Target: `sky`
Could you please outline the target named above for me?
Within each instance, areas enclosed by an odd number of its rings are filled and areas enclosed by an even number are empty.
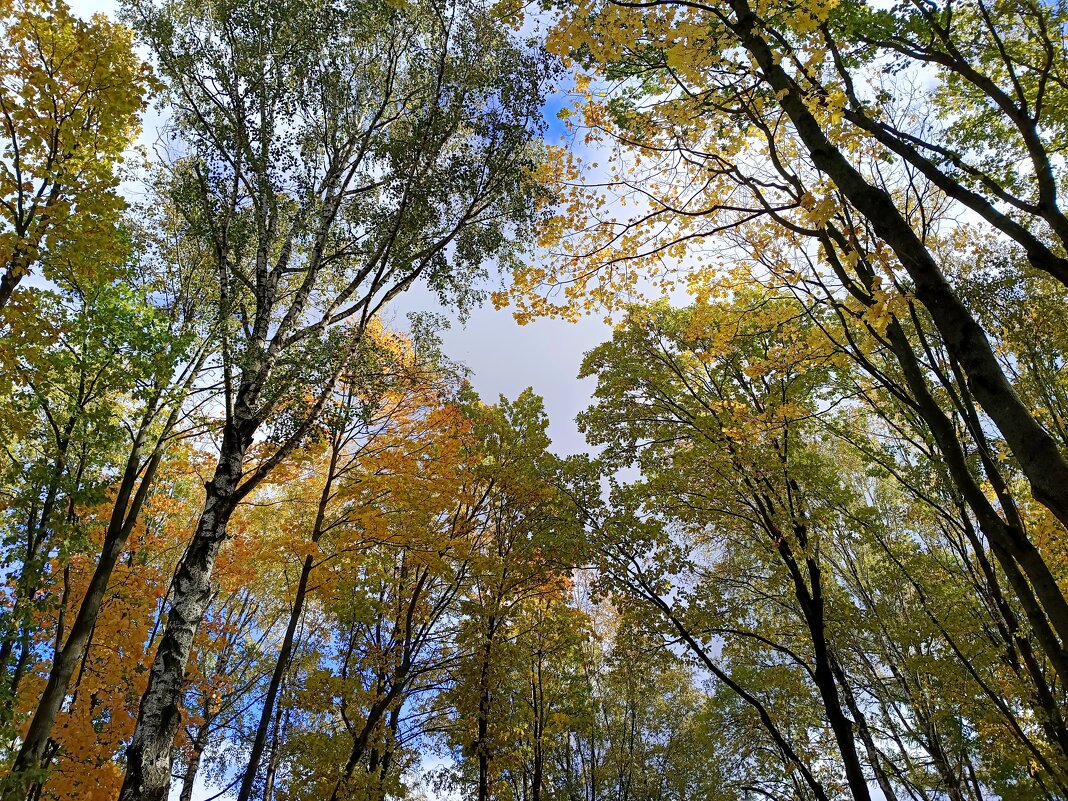
[[[562,455],[585,451],[584,439],[575,426],[574,417],[589,405],[595,379],[578,380],[577,376],[584,353],[609,337],[611,329],[598,318],[586,318],[576,323],[557,320],[538,319],[524,326],[517,324],[507,309],[496,311],[489,303],[472,313],[465,324],[455,323],[442,334],[444,352],[450,359],[463,363],[472,373],[472,383],[485,402],[493,402],[502,394],[512,399],[529,386],[543,398],[549,419],[554,451]],[[435,298],[427,292],[414,289],[393,306],[399,328],[404,326],[403,313],[410,311],[441,311],[435,304]]]

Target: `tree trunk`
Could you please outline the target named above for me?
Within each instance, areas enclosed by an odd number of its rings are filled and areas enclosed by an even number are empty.
[[[950,420],[938,405],[928,386],[906,335],[900,324],[895,320],[888,325],[887,331],[892,351],[902,369],[909,392],[915,401],[919,414],[928,427],[942,456],[951,479],[974,514],[980,528],[993,547],[994,553],[1005,572],[1043,649],[1062,681],[1068,683],[1068,657],[1063,646],[1068,640],[1068,604],[1044,561],[1021,530],[1006,523],[993,507],[972,474],[965,454]]]
[[[812,676],[820,696],[842,760],[846,780],[855,801],[870,801],[870,792],[856,745],[852,723],[845,714],[835,679],[830,648],[827,637],[820,565],[815,558],[806,558],[803,563],[806,569],[802,573],[801,564],[794,558],[788,538],[769,524],[768,532],[777,544],[777,549],[791,577],[795,590],[796,599],[804,617],[812,644],[815,664]],[[802,551],[806,549],[807,531],[803,523],[795,523],[795,532]]]
[[[288,730],[288,721],[289,711],[281,706],[276,713],[271,742],[271,748],[268,756],[262,797],[262,801],[272,801],[276,774],[281,760],[280,745]]]
[[[313,555],[309,553],[304,560],[290,616],[264,701],[254,740],[239,792],[238,801],[249,801],[256,776],[266,743],[274,708],[285,673],[288,669],[296,631],[303,613],[308,583],[314,564]],[[316,545],[322,536],[326,513],[331,496],[339,455],[339,444],[335,441],[331,454],[325,482],[320,497],[310,538],[311,544]]]
[[[406,687],[409,665],[405,664],[398,670],[398,676],[390,690],[381,698],[370,705],[363,727],[354,740],[354,744],[342,775],[337,782],[330,797],[330,801],[337,801],[345,785],[351,778],[367,750],[374,731],[392,705],[399,701],[401,695]]]
[[[40,766],[54,724],[68,690],[75,669],[86,653],[88,643],[96,622],[111,575],[123,551],[152,485],[162,456],[162,448],[158,448],[151,456],[137,490],[133,492],[140,459],[140,450],[135,446],[128,462],[105,536],[100,556],[73,624],[64,644],[56,649],[49,677],[11,770],[11,775],[21,774]],[[17,791],[4,790],[4,800],[17,798]]]
[[[44,233],[40,233],[28,240],[24,240],[25,244],[16,246],[9,257],[0,277],[0,312],[6,306],[23,277],[29,276],[34,257],[31,255],[36,252],[41,243],[40,237]],[[58,184],[54,184],[48,198],[49,203],[54,202],[58,195]],[[26,232],[21,224],[15,227],[16,236],[20,239],[26,237]]]
[[[181,723],[181,704],[185,683],[185,672],[195,634],[210,600],[212,589],[211,577],[218,552],[226,536],[226,527],[236,505],[235,495],[247,443],[228,425],[215,475],[206,486],[206,499],[195,533],[174,576],[172,599],[165,628],[151,667],[148,686],[142,698],[132,740],[126,751],[127,767],[119,797],[119,801],[166,801],[170,784],[174,741]]]
[[[305,557],[287,627],[264,700],[260,718],[238,796],[238,801],[249,801],[260,762],[266,745],[268,732],[282,681],[289,664],[297,627],[302,616],[309,577],[314,564],[312,554]]]
[[[871,768],[879,788],[887,801],[898,801],[897,795],[882,763],[883,761],[874,740],[866,716],[859,706],[843,671],[837,659],[832,659],[832,667],[842,692],[842,696],[856,724],[859,737],[863,745]]]
[[[965,370],[973,396],[997,426],[1031,485],[1033,496],[1051,510],[1061,523],[1068,527],[1068,463],[1051,434],[1033,417],[1004,374],[984,330],[954,292],[929,251],[904,218],[888,192],[869,183],[829,139],[806,104],[804,93],[779,63],[767,42],[759,35],[760,23],[747,0],[731,0],[730,5],[737,17],[732,29],[758,64],[766,82],[782,96],[781,103],[816,167],[830,177],[849,202],[869,221],[877,235],[889,245],[913,281],[917,298],[927,308],[949,351]],[[1040,599],[1045,602],[1046,587],[1035,587]]]
[[[207,703],[205,703],[205,721],[198,729],[192,744],[192,750],[186,764],[186,769],[180,794],[179,801],[192,801],[192,794],[204,751],[208,743],[210,724],[210,719],[207,715]]]
[[[490,777],[489,768],[490,758],[488,736],[488,729],[491,700],[489,682],[489,676],[497,618],[491,615],[488,621],[486,640],[483,647],[479,683],[479,696],[477,718],[477,736],[475,748],[478,765],[478,778],[477,795],[478,801],[490,801]]]

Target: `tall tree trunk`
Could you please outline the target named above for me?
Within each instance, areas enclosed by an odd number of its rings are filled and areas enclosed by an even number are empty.
[[[97,619],[111,575],[123,551],[153,483],[162,455],[162,445],[158,446],[151,456],[135,493],[140,463],[141,451],[136,443],[128,461],[105,536],[101,553],[73,624],[64,644],[56,650],[48,679],[11,770],[13,777],[29,772],[40,766],[57,716],[65,698],[75,669],[82,660]],[[7,801],[19,797],[19,790],[6,786],[2,797]]]
[[[877,235],[889,245],[914,283],[916,296],[929,312],[947,348],[966,372],[972,394],[1000,431],[1029,482],[1034,496],[1068,527],[1068,462],[1055,440],[1028,410],[1001,369],[985,332],[953,290],[925,245],[901,214],[892,197],[884,190],[871,184],[831,142],[808,107],[804,90],[791,78],[760,33],[761,24],[747,0],[729,0],[737,20],[730,25],[744,47],[753,56],[769,86],[781,95],[781,103],[816,167],[830,177],[849,202],[869,221]],[[1021,565],[1035,586],[1039,599],[1052,604],[1048,612],[1060,632],[1055,615],[1068,625],[1068,605],[1058,590],[1059,598],[1049,598],[1043,576],[1029,573],[1033,561]]]
[[[1061,680],[1068,685],[1068,656],[1063,645],[1068,641],[1068,605],[1048,567],[1024,533],[1001,518],[973,476],[952,422],[937,404],[922,373],[914,352],[900,323],[893,319],[887,327],[888,338],[895,357],[902,369],[909,392],[916,403],[918,413],[928,427],[941,453],[950,478],[974,514],[981,530],[991,544],[995,556],[1001,565],[1043,649]]]
[[[860,707],[837,658],[832,658],[832,667],[841,690],[843,698],[856,724],[858,731],[858,735],[864,747],[868,761],[880,790],[887,801],[898,801],[897,795],[883,765],[883,761],[876,745],[866,716]]]
[[[280,746],[288,730],[289,710],[282,706],[276,712],[272,736],[270,742],[271,746],[267,761],[262,797],[262,801],[272,801],[274,791],[275,779],[281,759],[281,753]]]
[[[381,745],[376,745],[369,754],[367,773],[374,786],[367,789],[367,795],[370,801],[385,801],[387,795],[386,782],[392,762],[396,734],[399,726],[401,705],[396,703],[390,711],[385,727],[385,731]]]
[[[42,570],[39,561],[42,557],[42,549],[53,522],[51,518],[58,502],[62,479],[67,469],[68,452],[71,440],[79,415],[71,414],[68,418],[62,433],[57,439],[56,454],[40,509],[34,503],[31,507],[25,530],[25,549],[21,559],[15,584],[13,605],[9,616],[10,626],[5,626],[0,643],[0,670],[6,672],[16,645],[20,647],[20,655],[9,683],[9,698],[14,701],[25,665],[27,645],[31,632],[30,617]],[[6,718],[10,719],[12,710],[3,710]]]
[[[238,801],[249,801],[266,743],[275,705],[284,675],[288,669],[297,628],[303,613],[309,579],[314,565],[313,555],[309,553],[304,560],[286,630],[263,703],[260,718],[238,796]],[[317,544],[322,536],[326,513],[332,493],[339,455],[339,444],[335,441],[331,451],[327,475],[319,500],[310,539],[312,545]]]
[[[286,630],[264,700],[260,718],[247,764],[245,768],[238,796],[238,801],[248,801],[251,797],[255,780],[266,744],[275,706],[284,676],[289,666],[296,631],[302,616],[309,578],[314,565],[313,556],[309,553],[305,558]]]
[[[943,459],[948,477],[972,512],[1022,606],[1040,645],[1063,682],[1068,684],[1068,603],[1045,563],[1026,535],[1010,497],[1002,504],[1011,515],[1008,521],[1002,518],[980,486],[974,474],[953,422],[935,399],[913,347],[899,319],[891,317],[886,330],[886,343],[902,371],[905,386],[900,390],[910,398],[919,417],[927,427]],[[845,247],[849,244],[841,233],[831,228],[824,244],[831,266],[850,292],[862,303],[867,300],[836,255],[834,246]],[[979,439],[979,449],[989,478],[1001,492],[1007,491],[996,468],[984,452],[988,448],[981,425],[974,414],[966,421]],[[857,273],[868,295],[873,291],[875,270],[861,257],[856,264]],[[960,379],[956,387],[946,386],[947,391],[957,391],[967,402],[966,409],[972,409],[970,388],[954,359],[954,373]],[[918,334],[922,337],[919,320],[913,315]],[[878,380],[884,380],[878,373],[868,370]],[[1020,557],[1028,563],[1028,570],[1024,570]]]
[[[179,801],[192,801],[192,795],[204,752],[207,746],[210,732],[210,724],[211,718],[208,713],[208,701],[204,705],[205,720],[197,729],[196,735],[193,739],[191,751],[187,761]]]
[[[477,797],[478,801],[490,801],[490,751],[488,737],[488,730],[491,699],[489,677],[496,625],[496,618],[491,615],[488,621],[486,640],[482,650],[482,659],[479,676],[479,693],[477,719],[477,729],[475,749],[478,766],[478,774]]]
[[[216,471],[211,481],[207,483],[204,507],[193,537],[175,574],[167,622],[150,670],[148,686],[142,698],[132,740],[126,751],[127,767],[119,797],[120,801],[165,801],[169,792],[174,741],[181,723],[181,700],[185,685],[185,672],[196,631],[204,615],[212,594],[212,573],[219,550],[226,536],[226,527],[236,505],[236,491],[249,438],[238,436],[235,426],[228,425]]]
[[[541,801],[542,787],[544,779],[544,746],[543,742],[545,723],[544,691],[542,677],[542,660],[540,651],[535,655],[535,663],[532,667],[531,686],[531,697],[533,709],[533,760],[531,780],[531,801]]]
[[[806,622],[813,648],[814,660],[813,679],[819,693],[841,757],[847,783],[855,801],[870,801],[871,796],[857,748],[852,724],[844,711],[835,678],[826,630],[824,598],[822,592],[822,572],[816,558],[804,558],[804,570],[795,558],[788,538],[769,524],[768,532],[777,544],[777,549],[793,581],[796,598]],[[798,522],[795,526],[795,533],[802,552],[807,551],[807,528]],[[798,489],[791,479],[793,490]],[[772,505],[769,498],[766,503]]]

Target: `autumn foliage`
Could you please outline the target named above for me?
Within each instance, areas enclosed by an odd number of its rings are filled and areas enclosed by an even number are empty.
[[[0,792],[3,801],[377,801],[442,797],[490,801],[1023,801],[1068,798],[1068,218],[1062,210],[1068,125],[1068,5],[1030,0],[716,0],[578,0],[533,7],[463,0],[214,0],[208,4],[127,0],[116,17],[81,18],[60,1],[0,1]],[[581,363],[592,396],[577,421],[587,452],[561,456],[535,388],[487,403],[465,368],[449,359],[444,315],[386,313],[416,285],[462,318],[488,297],[524,325],[546,316],[607,319],[612,331]],[[137,140],[150,97],[161,107],[161,145],[150,159]]]

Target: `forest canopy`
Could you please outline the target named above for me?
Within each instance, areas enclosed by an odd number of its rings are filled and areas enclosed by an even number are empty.
[[[0,1],[0,801],[418,801],[1019,801],[1068,799],[1068,213],[1068,4],[1059,0],[304,0],[123,0],[115,13],[80,13],[59,0]],[[584,354],[579,377],[592,392],[576,422],[586,447],[567,454],[551,443],[543,387],[486,400],[449,346],[448,319],[466,320],[487,302],[516,321],[605,319],[606,340]],[[406,292],[418,288],[431,307],[398,323]]]

